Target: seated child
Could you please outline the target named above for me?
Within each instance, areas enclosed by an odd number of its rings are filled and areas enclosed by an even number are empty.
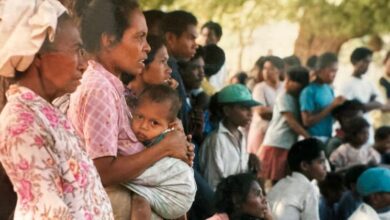
[[[193,169],[184,162],[176,158],[165,157],[146,170],[139,176],[131,181],[122,185],[143,197],[148,201],[155,212],[162,217],[168,219],[174,219],[184,215],[190,208],[194,199],[196,191]],[[165,134],[174,129],[174,123],[177,114],[180,108],[180,99],[176,91],[168,86],[164,85],[150,85],[141,93],[135,106],[133,117],[131,123],[131,127],[139,141],[144,143],[145,147],[151,147],[163,139]]]
[[[347,100],[341,105],[335,108],[332,112],[332,116],[336,119],[337,123],[334,136],[329,139],[326,145],[325,153],[327,158],[331,155],[331,153],[335,150],[342,144],[345,142],[345,131],[344,133],[345,126],[350,120],[352,118],[359,116],[363,116],[364,112],[364,106],[360,101],[356,100]]]
[[[318,185],[321,194],[319,204],[319,209],[320,219],[323,220],[338,219],[338,203],[342,196],[344,191],[343,176],[337,173],[328,173],[325,180],[319,182]]]
[[[383,126],[379,128],[378,128],[375,133],[375,140],[374,149],[376,149],[381,155],[381,163],[383,164],[390,165],[390,126]]]
[[[361,197],[358,192],[357,193],[356,186],[357,180],[362,173],[369,168],[368,167],[367,165],[357,165],[348,169],[345,174],[344,179],[344,183],[346,187],[348,190],[345,192],[340,200],[338,207],[338,219],[341,220],[347,220],[352,214],[360,205],[363,202]]]
[[[363,196],[363,202],[348,220],[390,220],[390,170],[387,168],[375,167],[377,168],[371,168],[367,170],[358,178],[357,185],[357,189],[360,195]]]
[[[271,120],[263,142],[263,146],[260,148],[259,157],[262,163],[261,176],[265,179],[275,182],[286,176],[287,172],[287,157],[288,151],[293,144],[298,140],[298,136],[300,135],[307,139],[310,136],[300,123],[299,95],[302,90],[309,82],[309,71],[302,67],[293,67],[288,71],[285,86],[285,92],[282,92],[276,99],[275,105],[273,109],[273,115]]]
[[[211,100],[212,103],[217,102],[216,108],[211,108],[212,111],[216,110],[218,111],[213,113],[222,117],[222,121],[219,123],[218,128],[209,134],[204,141],[199,151],[199,160],[201,173],[207,181],[213,190],[214,190],[222,178],[239,173],[248,172],[249,156],[247,149],[246,135],[241,128],[247,126],[252,118],[251,107],[261,104],[255,101],[254,101],[248,89],[244,86],[240,84],[234,84],[225,87],[219,92],[214,95]],[[214,104],[209,105],[214,106]]]
[[[272,214],[274,219],[281,220],[319,220],[319,206],[318,195],[315,186],[310,182],[314,179],[321,182],[326,176],[325,155],[323,150],[325,145],[320,141],[313,138],[309,138],[295,143],[288,152],[288,164],[292,174],[280,180],[270,191],[267,196],[271,209]]]
[[[347,169],[353,165],[362,164],[376,164],[380,163],[380,156],[378,152],[370,146],[367,143],[369,136],[369,123],[362,117],[355,117],[349,121],[349,122],[345,127],[345,137],[346,143],[342,145],[333,152],[330,157],[330,161],[332,165],[336,168],[336,171],[341,171]]]

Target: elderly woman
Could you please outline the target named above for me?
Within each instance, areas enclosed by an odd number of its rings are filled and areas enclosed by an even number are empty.
[[[132,180],[153,164],[163,158],[169,156],[191,163],[193,155],[193,148],[189,145],[183,132],[178,131],[170,132],[162,141],[151,148],[144,149],[143,145],[139,143],[130,127],[130,118],[131,114],[127,108],[124,96],[124,87],[119,78],[120,73],[140,74],[145,66],[144,62],[150,49],[146,39],[148,31],[143,13],[136,2],[131,0],[119,1],[95,0],[86,8],[81,21],[81,34],[87,50],[92,57],[82,79],[81,84],[71,96],[68,115],[77,132],[85,142],[86,151],[93,160],[111,200],[116,219],[129,219],[130,207],[130,193],[117,185]]]
[[[79,80],[85,67],[82,56],[81,41],[78,31],[69,16],[65,13],[65,9],[58,1],[52,0],[40,1],[8,0],[1,3],[3,7],[0,23],[0,41],[2,45],[0,52],[0,75],[15,78],[17,84],[11,85],[7,93],[7,103],[1,113],[0,118],[0,160],[13,185],[18,197],[14,217],[16,219],[113,219],[112,208],[93,163],[81,149],[82,144],[64,115],[50,104],[52,100],[66,93],[74,91],[79,84]]]

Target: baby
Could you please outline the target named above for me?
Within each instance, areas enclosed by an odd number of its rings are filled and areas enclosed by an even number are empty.
[[[157,162],[138,177],[130,182],[122,184],[127,188],[143,197],[148,201],[155,212],[162,217],[168,219],[174,219],[184,215],[189,209],[193,203],[196,191],[196,186],[194,176],[193,169],[184,162],[178,159],[167,157]],[[180,99],[176,91],[168,86],[164,85],[151,85],[144,90],[139,97],[133,112],[133,118],[131,122],[131,127],[137,138],[141,142],[147,147],[151,147],[155,144],[162,140],[167,133],[175,129],[175,120],[181,105]]]

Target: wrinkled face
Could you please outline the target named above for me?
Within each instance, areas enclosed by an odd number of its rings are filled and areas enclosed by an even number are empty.
[[[213,44],[217,44],[219,42],[220,38],[217,37],[214,31],[206,27],[201,30],[200,40],[200,44],[204,46],[206,45]]]
[[[269,81],[273,83],[279,82],[280,74],[281,76],[281,71],[273,65],[270,61],[266,61],[264,64],[263,70],[263,76],[265,81]]]
[[[44,52],[39,55],[43,84],[45,90],[55,98],[60,96],[66,93],[70,93],[74,91],[80,83],[81,76],[86,67],[86,62],[83,56],[84,55],[80,35],[75,25],[70,20],[64,22],[57,30],[57,31],[53,45],[49,52]]]
[[[130,16],[131,23],[129,27],[125,30],[121,40],[118,42],[113,43],[112,47],[108,49],[112,60],[115,72],[121,73],[124,72],[134,75],[140,74],[144,68],[144,61],[147,57],[147,53],[150,51],[150,47],[146,39],[147,33],[148,31],[143,13],[139,9],[135,9]]]
[[[330,84],[332,84],[336,76],[336,74],[338,70],[338,63],[336,62],[321,70],[319,70],[317,77],[319,77],[323,83]]]
[[[354,64],[355,71],[358,75],[362,75],[366,73],[368,71],[369,65],[370,64],[372,60],[372,56],[367,56],[367,57],[361,60],[360,60]]]
[[[172,36],[171,49],[173,55],[176,59],[186,61],[190,60],[195,54],[196,52],[197,45],[195,41],[197,37],[197,33],[196,26],[194,25],[188,25],[187,30],[185,31],[179,36],[174,35]]]
[[[252,112],[250,107],[245,106],[237,104],[233,104],[235,105],[230,105],[223,107],[225,116],[233,125],[237,126],[245,127],[250,123],[252,116]]]
[[[310,162],[312,163],[307,164],[307,168],[306,171],[308,175],[307,175],[310,180],[315,179],[318,181],[322,181],[325,179],[326,175],[326,168],[325,163],[326,159],[325,154],[322,150],[320,157],[312,161]],[[305,163],[304,161],[303,163]]]
[[[133,118],[131,122],[131,127],[138,140],[142,142],[151,140],[161,134],[164,130],[168,129],[169,125],[169,118],[170,114],[169,110],[171,107],[171,103],[168,101],[160,103],[154,102],[147,98],[141,101],[136,107],[133,114]]]
[[[157,50],[157,51],[152,62],[147,65],[145,69],[142,73],[142,78],[143,80],[146,84],[155,85],[164,83],[165,80],[169,79],[172,71],[168,64],[168,60],[169,56],[168,55],[167,48],[164,46]]]
[[[241,212],[255,217],[263,218],[264,216],[264,210],[266,207],[266,202],[265,197],[262,190],[260,186],[257,182],[253,181],[252,184],[248,194],[246,200],[241,206]]]
[[[185,71],[182,71],[183,81],[184,84],[186,89],[189,90],[197,89],[200,87],[201,83],[203,80],[205,75],[204,72],[204,65],[205,65],[204,61],[202,57],[197,58],[197,59],[190,61]]]

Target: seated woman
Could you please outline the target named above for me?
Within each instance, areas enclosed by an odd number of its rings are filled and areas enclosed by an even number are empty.
[[[224,179],[218,184],[215,196],[215,208],[217,213],[207,220],[244,220],[272,220],[272,216],[269,209],[261,188],[255,176],[246,173],[244,174],[238,174],[230,176]]]
[[[83,150],[83,146],[72,127],[64,115],[50,104],[52,100],[66,93],[74,91],[79,84],[79,80],[85,67],[82,51],[82,45],[79,32],[64,8],[58,1],[32,1],[28,4],[23,0],[9,0],[2,2],[4,7],[2,12],[6,15],[0,23],[2,30],[0,34],[2,45],[0,49],[0,75],[15,77],[17,84],[11,86],[7,93],[7,103],[1,113],[0,118],[0,161],[10,179],[17,194],[17,203],[13,219],[113,219],[112,208],[97,171],[92,161]]]

